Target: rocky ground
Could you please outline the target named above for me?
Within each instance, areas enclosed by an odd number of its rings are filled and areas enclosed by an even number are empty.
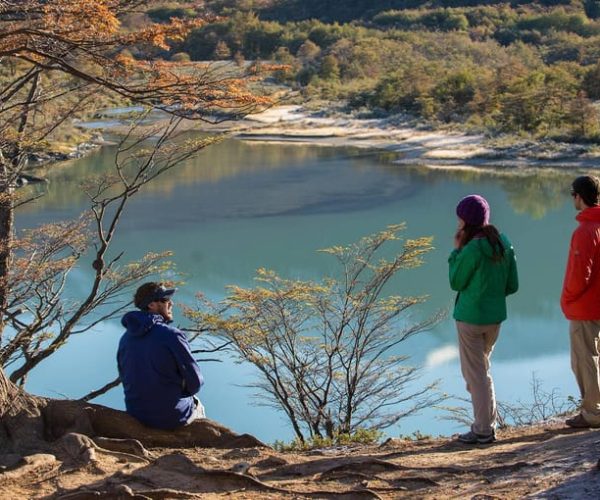
[[[571,430],[558,423],[501,431],[495,444],[467,446],[445,438],[414,440],[391,439],[381,445],[282,453],[267,447],[225,449],[203,448],[177,449],[134,446],[120,447],[121,451],[110,451],[104,447],[116,448],[99,438],[83,455],[74,451],[84,438],[71,434],[54,444],[52,453],[31,455],[11,465],[4,455],[5,465],[0,473],[0,499],[40,498],[65,499],[119,498],[158,499],[185,498],[295,499],[314,498],[466,498],[470,499],[545,498],[569,499],[597,498],[600,491],[600,432],[596,430]]]

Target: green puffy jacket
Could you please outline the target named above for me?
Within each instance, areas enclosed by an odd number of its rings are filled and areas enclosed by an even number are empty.
[[[478,325],[499,323],[507,318],[505,296],[518,291],[518,276],[515,256],[513,247],[504,234],[500,236],[505,249],[504,256],[499,262],[492,259],[493,250],[486,238],[477,238],[472,240],[460,250],[456,249],[452,251],[448,260],[450,285],[452,289],[458,292],[455,303],[453,318],[459,321]]]

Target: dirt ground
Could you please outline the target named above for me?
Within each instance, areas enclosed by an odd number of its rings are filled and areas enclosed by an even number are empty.
[[[267,447],[223,450],[208,448],[175,449],[161,448],[123,452],[107,451],[97,439],[93,452],[78,457],[69,451],[64,438],[53,445],[52,453],[32,455],[23,458],[0,455],[3,464],[0,470],[0,499],[42,498],[63,499],[129,498],[148,499],[203,498],[270,499],[339,498],[357,499],[366,498],[465,498],[478,500],[500,498],[546,498],[567,499],[600,498],[600,432],[596,430],[573,430],[559,423],[499,431],[497,443],[489,445],[466,446],[447,438],[412,440],[391,439],[381,445],[317,450],[299,453],[281,453]]]

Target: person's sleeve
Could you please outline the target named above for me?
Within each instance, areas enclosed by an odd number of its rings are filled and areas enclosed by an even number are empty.
[[[117,367],[119,375],[119,377],[123,378],[122,377],[122,371],[121,352],[121,347],[119,344],[119,348],[118,348],[116,357],[117,363]]]
[[[509,260],[509,269],[507,282],[506,287],[506,295],[515,294],[518,290],[519,286],[517,265],[516,258],[514,250],[511,245],[509,251],[510,255]]]
[[[456,249],[452,251],[448,259],[449,265],[449,280],[451,289],[458,292],[465,290],[472,278],[477,266],[477,260],[472,252],[466,247],[461,250]]]
[[[174,336],[173,342],[171,342],[171,349],[176,360],[177,365],[182,378],[182,382],[183,390],[185,395],[191,396],[197,393],[203,385],[204,381],[198,365],[193,356],[187,339],[184,333],[173,328]]]
[[[589,286],[593,268],[595,251],[597,243],[583,231],[576,231],[573,235],[571,243],[566,276],[563,290],[562,299],[565,303],[569,303],[578,299],[586,290]]]

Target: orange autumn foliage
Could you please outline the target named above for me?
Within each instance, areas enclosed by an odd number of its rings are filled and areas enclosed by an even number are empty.
[[[94,85],[145,105],[161,107],[176,114],[184,111],[187,118],[201,117],[206,119],[211,107],[222,109],[235,109],[237,113],[250,111],[252,105],[269,105],[271,100],[255,95],[247,89],[247,75],[205,69],[204,65],[190,63],[183,64],[138,60],[126,54],[119,55],[124,50],[151,46],[167,50],[171,43],[183,40],[190,31],[206,23],[206,19],[199,18],[189,20],[173,19],[167,24],[148,23],[132,31],[121,29],[121,18],[132,9],[150,5],[153,1],[125,0],[57,0],[50,2],[39,0],[26,0],[18,3],[0,3],[0,57],[18,61],[33,70],[57,72],[73,77],[86,85]]]

